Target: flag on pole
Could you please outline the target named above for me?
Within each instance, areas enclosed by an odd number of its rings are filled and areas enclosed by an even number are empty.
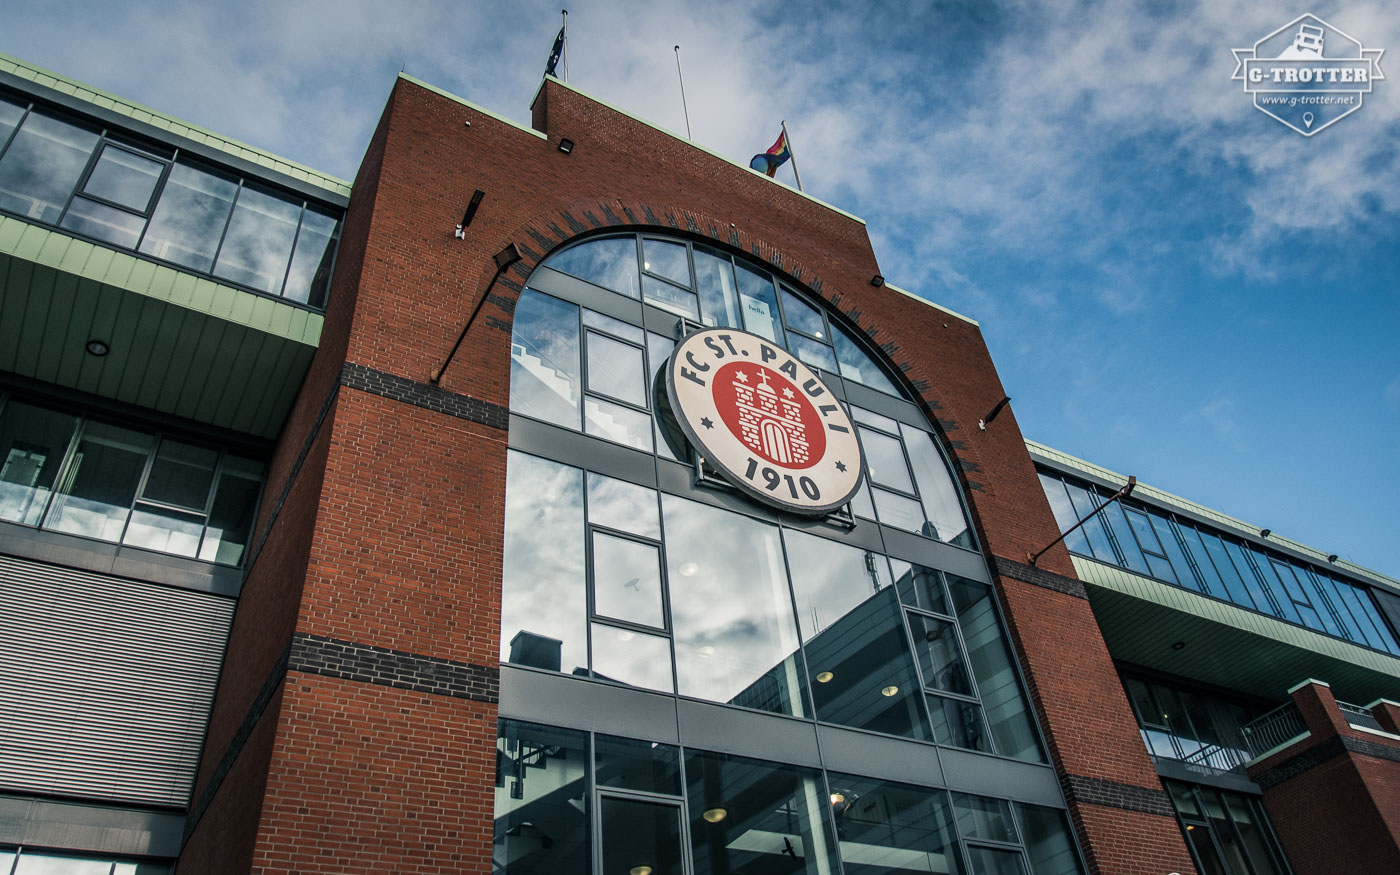
[[[792,157],[792,153],[788,143],[786,130],[785,128],[777,140],[766,152],[755,155],[751,160],[750,164],[751,168],[765,173],[769,178],[774,177],[778,168]]]
[[[562,26],[553,44],[546,66],[545,75],[550,76],[557,76],[556,69],[564,49],[565,35],[565,29]]]

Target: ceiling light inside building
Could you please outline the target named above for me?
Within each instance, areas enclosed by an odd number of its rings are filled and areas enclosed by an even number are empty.
[[[822,671],[815,676],[816,681],[824,684],[830,682],[834,677],[834,673],[830,671]]]
[[[881,690],[881,694],[886,697],[892,697],[898,694],[900,688],[896,685],[890,685],[885,687]]]
[[[702,814],[703,819],[711,823],[718,823],[722,821],[727,817],[728,813],[727,809],[720,807],[716,807],[705,810]]]

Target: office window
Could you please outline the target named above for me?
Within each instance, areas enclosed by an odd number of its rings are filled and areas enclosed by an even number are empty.
[[[338,212],[285,193],[262,188],[235,175],[196,166],[185,154],[165,146],[143,144],[122,132],[60,116],[45,108],[0,99],[0,210],[207,275],[255,291],[320,308],[324,303],[339,226]]]
[[[265,472],[264,464],[240,454],[82,414],[54,409],[30,400],[0,396],[0,520],[227,565],[240,565],[248,543]]]

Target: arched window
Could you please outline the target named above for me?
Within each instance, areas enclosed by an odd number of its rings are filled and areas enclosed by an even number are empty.
[[[497,808],[498,860],[508,872],[554,871],[589,840],[611,872],[610,828],[656,820],[658,837],[740,871],[742,854],[783,854],[775,817],[790,812],[789,844],[810,866],[782,871],[829,871],[814,855],[860,856],[871,852],[832,826],[848,793],[905,794],[927,808],[927,831],[938,838],[951,872],[995,852],[1031,871],[1078,872],[1061,813],[1029,805],[946,791],[927,767],[945,747],[974,758],[1003,789],[1020,781],[1009,773],[1045,759],[997,608],[985,560],[975,549],[963,502],[925,416],[878,361],[821,302],[755,262],[690,241],[644,234],[595,237],[555,253],[533,272],[516,306],[511,349],[511,418],[501,625],[502,699]],[[757,334],[812,368],[848,411],[865,457],[865,481],[844,515],[799,518],[706,479],[692,449],[670,424],[661,370],[681,336],[706,325]],[[701,797],[729,769],[774,775],[784,792],[724,831],[711,826],[730,816]],[[618,735],[645,741],[626,757],[667,758],[668,766],[638,763],[646,774],[681,771],[664,789],[609,787],[604,745],[627,747]],[[579,800],[562,806],[531,796],[529,767],[553,764],[557,781],[578,781]],[[996,810],[1005,833],[982,837],[970,818],[959,832],[948,811]],[[853,764],[893,755],[921,764],[908,773],[852,775]],[[783,735],[812,736],[823,723],[846,734],[815,745],[810,756]],[[1047,831],[1057,864],[1038,867],[1031,833]],[[985,838],[1007,843],[993,852],[975,845]],[[579,804],[602,814],[585,825]],[[1034,765],[1027,787],[1050,771]]]

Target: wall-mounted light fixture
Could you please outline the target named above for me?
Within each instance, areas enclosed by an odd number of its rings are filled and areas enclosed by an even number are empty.
[[[978,424],[979,430],[986,430],[987,425],[991,423],[1000,413],[1004,409],[1011,399],[1005,395],[994,407]]]
[[[108,343],[99,339],[93,338],[86,342],[86,350],[88,354],[98,358],[105,357],[110,351],[110,347]]]
[[[1335,563],[1339,558],[1337,554],[1329,554],[1327,557],[1327,561],[1330,563]]]
[[[574,141],[567,138],[561,138],[558,144],[558,150],[565,154],[571,153],[574,147]]]
[[[1262,528],[1259,533],[1260,537],[1264,538],[1268,538],[1271,534],[1271,529],[1267,528]]]
[[[870,281],[871,285],[875,287],[882,287],[885,283],[885,278],[879,274],[875,274]]]
[[[454,235],[457,239],[465,239],[465,230],[472,222],[484,195],[484,191],[477,189],[474,193],[465,211],[461,221],[455,228]]]

